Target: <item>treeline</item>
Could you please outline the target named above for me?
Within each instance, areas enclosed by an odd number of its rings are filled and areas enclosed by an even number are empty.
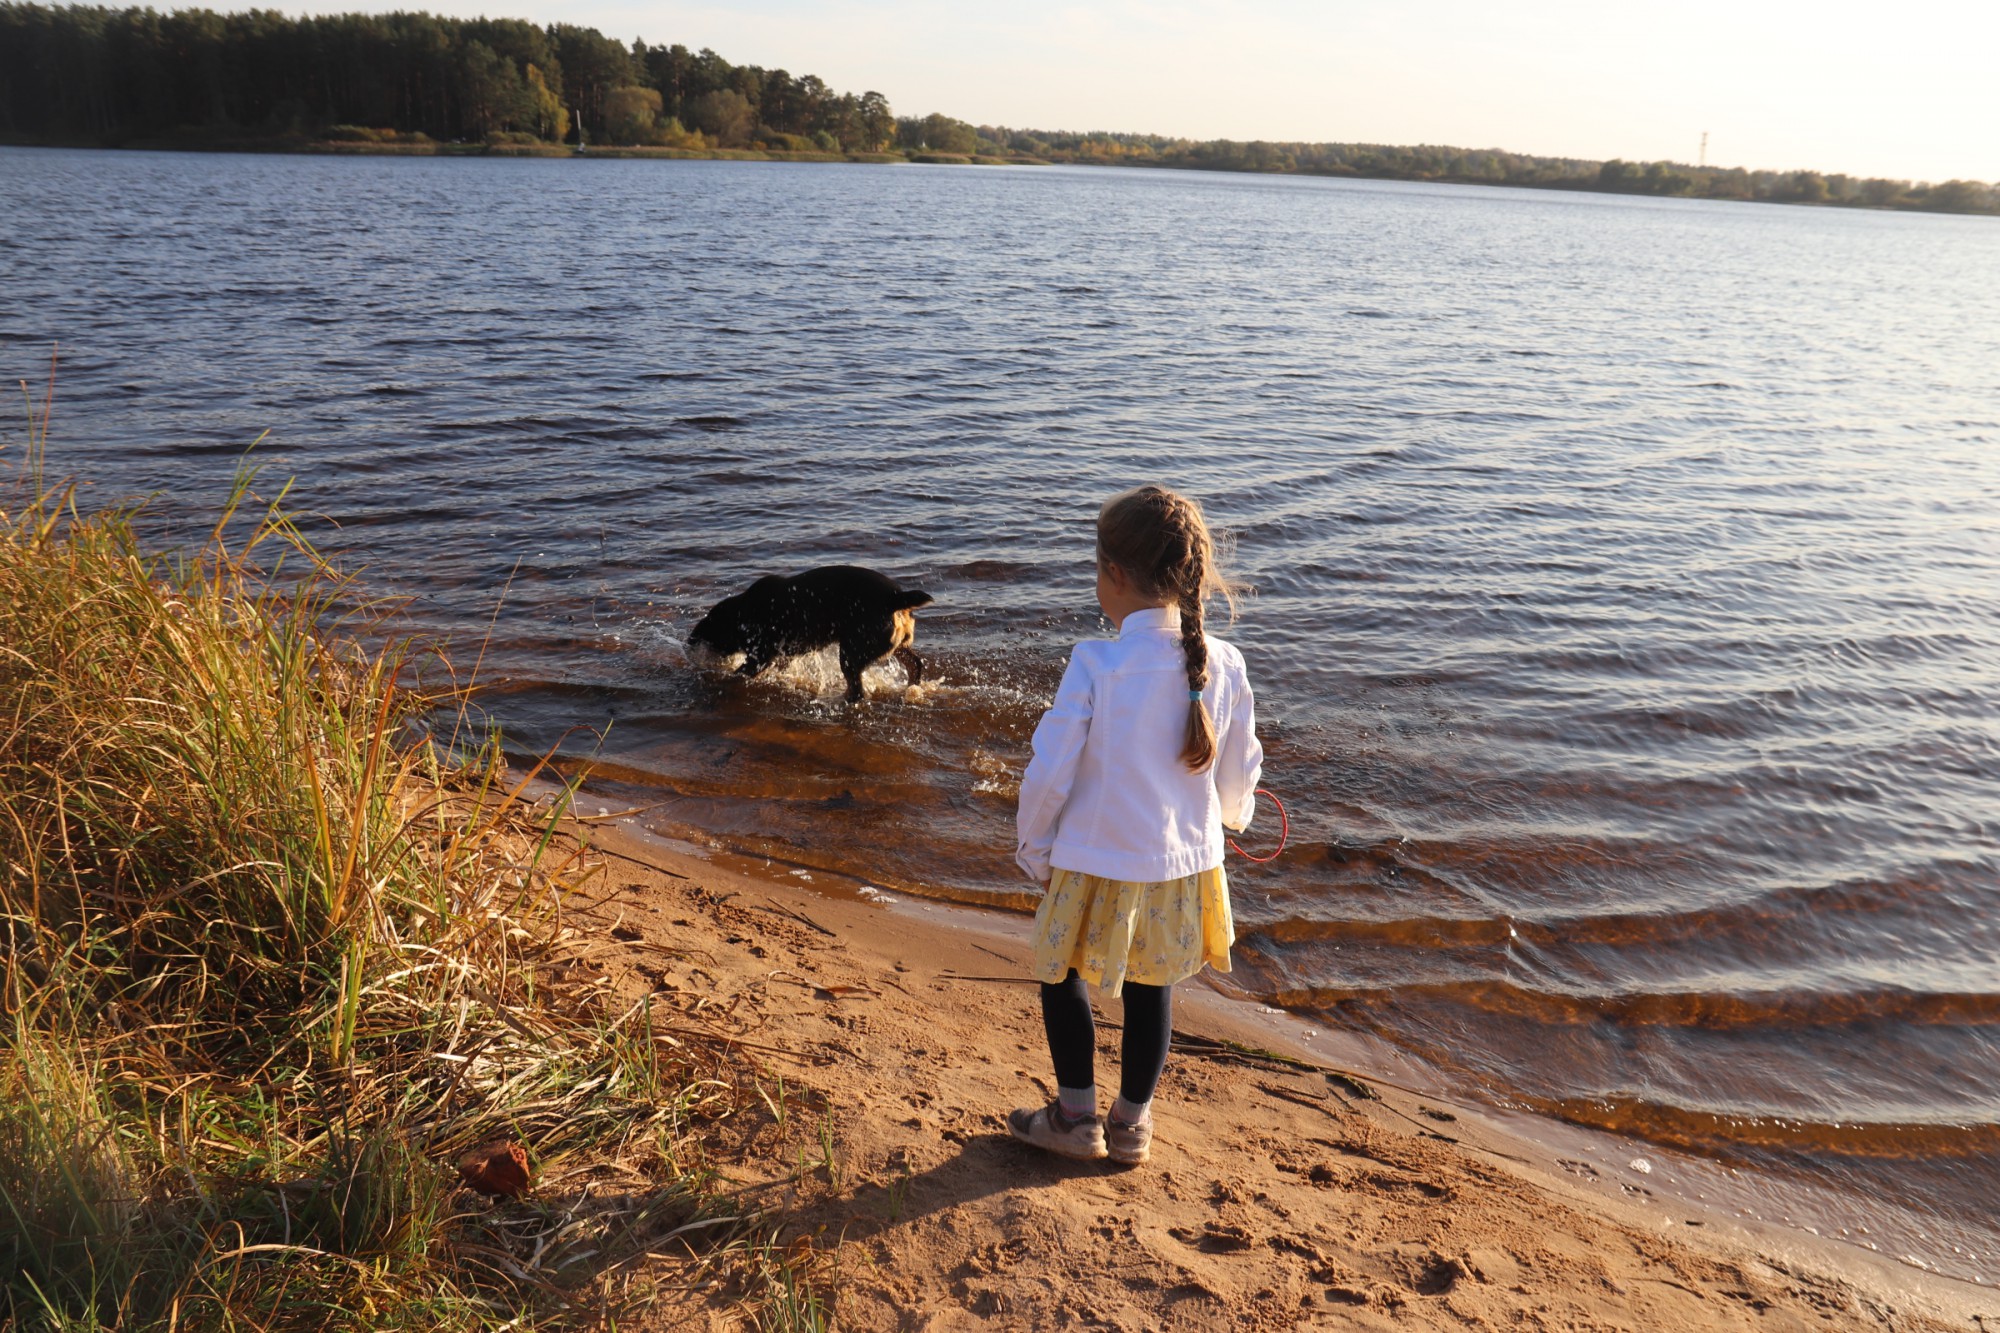
[[[2000,214],[2000,190],[1988,183],[1960,180],[1927,184],[1805,171],[1777,171],[1548,157],[1491,149],[1363,144],[1203,141],[1137,134],[1052,132],[963,125],[954,151],[1002,156],[1019,154],[1060,162],[1161,166],[1208,170],[1337,176],[1568,189],[1646,195]]]
[[[1144,134],[1055,132],[972,125],[945,115],[896,118],[882,93],[839,93],[815,76],[732,64],[712,51],[621,42],[588,27],[499,19],[462,20],[417,13],[292,18],[268,9],[241,13],[0,2],[0,136],[16,141],[120,143],[174,140],[467,142],[497,145],[570,142],[698,150],[751,149],[789,153],[875,154],[981,161],[1043,161],[1488,184],[1635,194],[2000,214],[2000,189],[1974,180],[1927,183],[1786,171],[1576,159],[1447,147],[1184,139]]]
[[[19,140],[119,142],[200,133],[245,137],[394,138],[502,142],[585,142],[676,147],[760,147],[788,151],[871,152],[886,148],[896,135],[896,120],[880,92],[839,93],[815,76],[732,64],[711,51],[620,42],[588,27],[504,19],[463,20],[418,13],[293,18],[271,10],[230,13],[8,3],[0,3],[0,133]]]

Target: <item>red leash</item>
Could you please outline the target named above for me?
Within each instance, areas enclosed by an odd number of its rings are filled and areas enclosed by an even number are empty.
[[[1280,840],[1277,849],[1267,856],[1255,856],[1246,852],[1232,839],[1227,840],[1229,847],[1240,855],[1255,863],[1264,863],[1274,860],[1283,852],[1288,838],[1289,828],[1288,816],[1281,800],[1271,791],[1262,787],[1255,789],[1255,794],[1269,797],[1277,807],[1281,822]]]

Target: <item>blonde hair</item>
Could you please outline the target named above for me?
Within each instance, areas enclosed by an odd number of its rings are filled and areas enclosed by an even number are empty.
[[[1145,596],[1178,605],[1181,619],[1181,637],[1191,698],[1181,758],[1192,772],[1201,773],[1213,763],[1216,752],[1215,726],[1199,694],[1208,682],[1207,649],[1203,626],[1205,604],[1211,596],[1220,595],[1234,612],[1237,589],[1218,569],[1216,545],[1198,503],[1164,486],[1148,484],[1113,497],[1102,506],[1097,521],[1097,557],[1100,565],[1115,565]]]

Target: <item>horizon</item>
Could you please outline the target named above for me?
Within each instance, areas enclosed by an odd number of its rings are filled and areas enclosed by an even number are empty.
[[[977,125],[1214,140],[1432,145],[1595,160],[1700,162],[1707,135],[1706,165],[1936,182],[1957,178],[2000,183],[2000,86],[1982,66],[2000,37],[2000,10],[1967,11],[1932,0],[1906,7],[1894,28],[1876,27],[1861,5],[1734,4],[1702,0],[1669,16],[1609,12],[1572,0],[1537,0],[1502,15],[1461,0],[1440,0],[1421,18],[1384,0],[1360,0],[1333,16],[1292,0],[1251,0],[1223,17],[1191,4],[1134,0],[1079,6],[1034,0],[999,19],[975,12],[930,13],[906,0],[841,0],[809,7],[794,0],[756,0],[728,7],[607,0],[412,4],[357,2],[276,6],[285,14],[380,13],[417,8],[452,17],[505,17],[592,27],[622,41],[712,49],[732,62],[819,76],[840,91],[881,91],[899,115],[941,113]]]

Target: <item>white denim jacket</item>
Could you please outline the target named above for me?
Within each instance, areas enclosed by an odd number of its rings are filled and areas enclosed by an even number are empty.
[[[1147,883],[1176,879],[1220,866],[1224,852],[1223,824],[1240,831],[1251,823],[1263,752],[1254,732],[1253,699],[1240,652],[1225,641],[1207,637],[1209,677],[1203,696],[1217,733],[1217,758],[1207,772],[1191,774],[1181,757],[1189,699],[1178,608],[1144,609],[1127,615],[1117,640],[1080,642],[1073,653],[1054,702],[1037,727],[1019,798],[1017,862],[1031,879],[1047,883],[1053,866],[1111,879]]]

